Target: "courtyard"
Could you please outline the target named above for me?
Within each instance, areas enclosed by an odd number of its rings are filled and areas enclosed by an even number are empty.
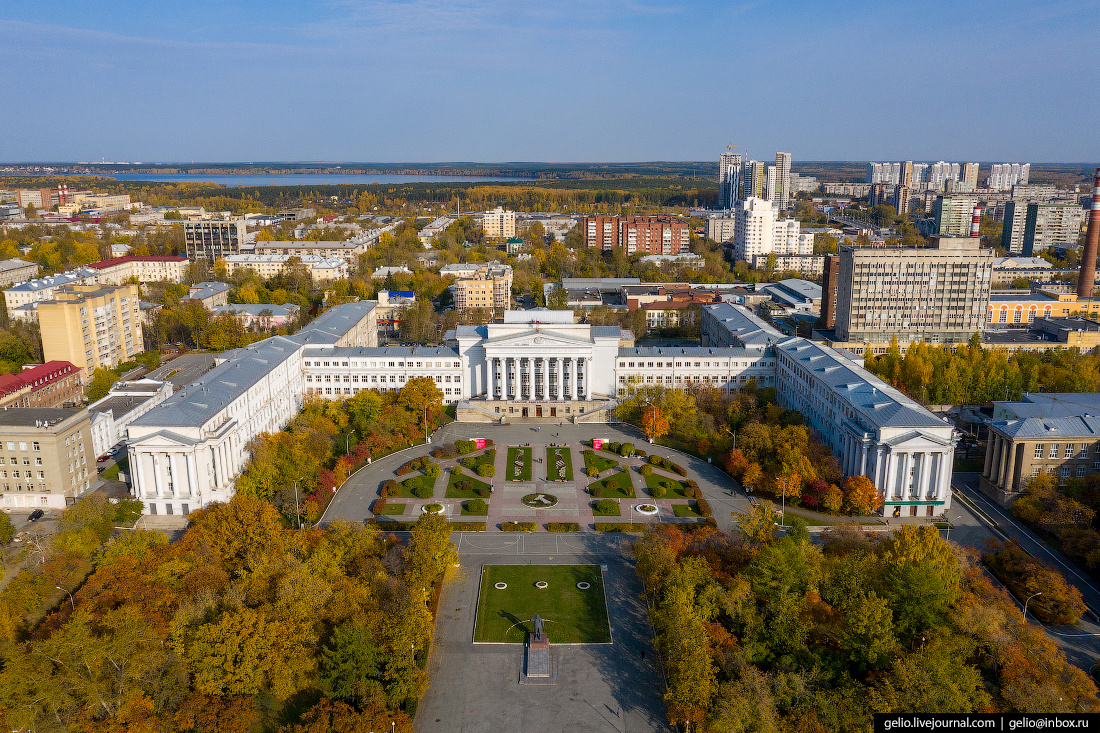
[[[533,620],[537,613],[544,619],[547,637],[555,644],[610,643],[611,639],[604,596],[602,576],[598,565],[485,565],[482,571],[474,635],[474,643],[507,643],[522,644],[534,629]]]
[[[642,531],[650,522],[701,523],[706,521],[696,499],[685,494],[686,481],[694,481],[721,529],[731,529],[730,512],[748,510],[748,499],[723,472],[703,460],[657,445],[650,445],[633,427],[600,423],[553,426],[507,425],[452,422],[433,434],[433,442],[381,458],[357,472],[340,488],[321,520],[323,524],[340,517],[350,521],[366,521],[377,517],[382,525],[417,521],[427,504],[441,504],[444,515],[452,522],[464,522],[463,529],[478,530],[483,521],[485,531],[592,532],[599,530]],[[416,470],[398,475],[397,470],[410,461],[427,456],[449,443],[478,438],[491,439],[491,446],[449,458],[430,458],[442,473],[435,479]],[[659,466],[650,466],[646,457],[620,455],[607,450],[606,443],[632,443],[636,448],[672,461],[686,469],[686,477]],[[382,485],[389,480],[398,484],[389,497],[382,497]],[[484,511],[470,512],[470,501],[483,500]],[[553,496],[553,501],[523,501],[539,494]],[[612,501],[615,507],[596,508],[600,499]],[[657,508],[653,513],[638,511],[643,505]],[[604,442],[603,448],[592,448],[593,438]],[[661,495],[657,485],[672,487]]]

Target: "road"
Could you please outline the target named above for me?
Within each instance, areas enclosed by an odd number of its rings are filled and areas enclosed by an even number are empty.
[[[176,391],[196,380],[214,366],[215,354],[202,353],[200,354],[188,354],[182,355],[164,364],[144,376],[145,378],[170,381]]]
[[[996,528],[1004,536],[1019,542],[1028,553],[1060,570],[1068,582],[1077,587],[1090,609],[1100,609],[1100,592],[1093,581],[1064,556],[1023,526],[1007,511],[988,498],[978,489],[979,473],[955,473],[952,482],[954,491],[995,522]],[[1087,671],[1100,659],[1100,625],[1091,616],[1085,616],[1074,626],[1046,626],[1047,632],[1062,648],[1070,662]],[[1003,538],[962,501],[956,500],[947,516],[954,526],[950,533],[950,539],[962,545],[982,549],[986,538]],[[1029,622],[1039,623],[1028,613]]]

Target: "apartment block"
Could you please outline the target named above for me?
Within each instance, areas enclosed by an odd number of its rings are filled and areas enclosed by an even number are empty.
[[[29,206],[34,206],[37,211],[48,211],[60,203],[60,194],[56,189],[44,188],[39,189],[17,189],[15,193],[19,207],[24,210]]]
[[[307,240],[297,241],[267,241],[255,243],[254,254],[262,255],[315,256],[325,259],[340,257],[353,266],[357,264],[358,256],[366,252],[369,247],[374,245],[374,239],[361,238],[344,241],[326,240],[311,241]]]
[[[516,236],[516,215],[514,211],[506,210],[501,207],[497,207],[493,210],[484,212],[482,216],[482,226],[487,237],[494,239],[502,239]]]
[[[264,254],[241,254],[228,256],[224,261],[228,275],[232,275],[241,270],[251,270],[262,279],[269,279],[281,275],[293,259],[305,267],[315,282],[323,282],[346,278],[350,270],[347,261],[340,257],[328,258],[316,255]]]
[[[835,324],[839,341],[870,342],[888,341],[895,335],[902,341],[963,342],[983,328],[990,297],[993,250],[981,249],[976,238],[934,236],[930,248],[878,248],[842,247],[840,253]]]
[[[933,211],[935,219],[935,230],[937,234],[950,237],[964,237],[969,235],[974,207],[977,205],[977,198],[973,196],[938,196],[933,206]]]
[[[51,300],[56,292],[65,286],[85,284],[94,281],[95,272],[84,267],[77,270],[22,282],[4,290],[5,303],[9,316],[17,319],[36,320],[35,306],[40,302]]]
[[[16,374],[0,374],[0,409],[37,407],[38,408],[58,408],[79,403],[83,395],[83,385],[80,369],[71,363],[63,361],[52,361],[44,364],[28,367]]]
[[[770,202],[760,198],[751,197],[746,199],[735,208],[734,236],[733,240],[736,259],[752,262],[756,256],[778,255],[811,255],[813,251],[813,234],[801,234],[799,222],[793,219],[778,219],[778,209]]]
[[[679,254],[688,250],[690,239],[690,226],[679,218],[668,216],[632,216],[597,215],[584,217],[581,222],[586,246],[608,250],[621,247],[626,254],[642,253],[649,254]]]
[[[506,265],[490,264],[478,266],[472,273],[465,274],[455,281],[453,289],[456,310],[479,309],[505,310],[509,308],[513,275],[512,268]]]
[[[0,286],[5,287],[24,282],[37,276],[41,269],[40,265],[36,263],[24,261],[18,258],[13,258],[6,260],[0,261]]]
[[[1027,206],[1022,245],[1022,254],[1029,257],[1056,244],[1065,243],[1075,244],[1080,236],[1085,218],[1085,209],[1078,204],[1049,204],[1029,203]]]
[[[163,282],[182,283],[186,279],[189,260],[181,256],[124,256],[91,263],[87,267],[95,272],[95,283],[102,285],[120,285],[131,280],[136,280],[142,284],[150,282]]]
[[[835,328],[836,319],[837,297],[839,286],[840,264],[840,256],[835,254],[824,255],[822,279],[822,295],[821,318],[824,323],[824,328],[829,329]]]
[[[61,289],[53,295],[55,299],[38,304],[38,316],[41,327],[44,358],[48,361],[67,361],[83,370],[84,379],[90,379],[96,368],[111,368],[143,351],[142,327],[139,305],[139,286],[131,284],[118,286],[73,285]]]
[[[96,477],[96,457],[92,443],[89,414],[86,409],[27,408],[16,410],[0,410],[0,489],[5,507],[26,507],[63,509],[88,490]]]
[[[240,253],[240,247],[246,242],[247,232],[246,220],[242,217],[225,220],[205,219],[184,222],[184,233],[187,256],[189,260],[213,263],[219,259]]]
[[[182,300],[191,300],[199,302],[208,310],[212,310],[217,307],[227,305],[230,288],[228,284],[220,282],[201,282],[190,286],[187,297]]]

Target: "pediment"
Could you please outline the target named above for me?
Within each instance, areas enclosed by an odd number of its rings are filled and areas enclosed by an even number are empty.
[[[903,451],[936,447],[949,447],[953,445],[953,441],[939,436],[921,431],[911,431],[884,441],[892,451]]]
[[[139,450],[146,450],[162,448],[190,447],[195,445],[196,441],[168,430],[162,430],[137,438],[129,440],[130,445],[134,446]]]
[[[489,350],[501,347],[512,348],[534,348],[538,349],[553,348],[566,348],[575,349],[580,346],[592,346],[591,341],[564,334],[542,331],[536,332],[531,331],[513,335],[499,337],[487,341],[485,345]]]

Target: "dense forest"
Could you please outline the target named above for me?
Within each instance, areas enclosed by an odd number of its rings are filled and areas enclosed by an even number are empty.
[[[215,504],[193,514],[184,538],[168,545],[165,535],[136,528],[117,534],[89,556],[95,568],[84,583],[34,627],[23,627],[18,615],[6,615],[0,630],[0,725],[13,730],[56,731],[242,733],[257,730],[303,733],[315,731],[411,731],[411,718],[427,683],[424,670],[431,639],[433,605],[443,571],[457,560],[445,519],[432,515],[419,522],[405,546],[365,525],[337,523],[325,529],[285,531],[272,504],[242,494],[228,504]],[[58,546],[48,561],[56,563],[72,556],[72,548]]]
[[[995,400],[1017,400],[1026,392],[1100,392],[1100,356],[1067,350],[1052,350],[1035,353],[1020,351],[1009,354],[1001,350],[984,349],[976,334],[967,345],[957,347],[953,353],[949,347],[920,343],[911,345],[902,357],[895,338],[884,355],[873,359],[865,352],[865,367],[874,374],[897,387],[924,404],[986,404]]]
[[[846,527],[828,531],[823,546],[811,543],[803,525],[798,523],[778,541],[769,532],[754,539],[730,537],[710,527],[687,533],[668,525],[651,528],[634,550],[651,605],[651,615],[668,681],[666,699],[670,720],[695,730],[821,733],[871,730],[873,712],[1068,712],[1098,709],[1096,684],[1081,670],[1067,662],[1062,652],[1040,627],[1023,622],[1018,608],[1003,590],[996,589],[981,569],[975,552],[945,542],[934,527],[905,526],[886,537],[872,537]]]

